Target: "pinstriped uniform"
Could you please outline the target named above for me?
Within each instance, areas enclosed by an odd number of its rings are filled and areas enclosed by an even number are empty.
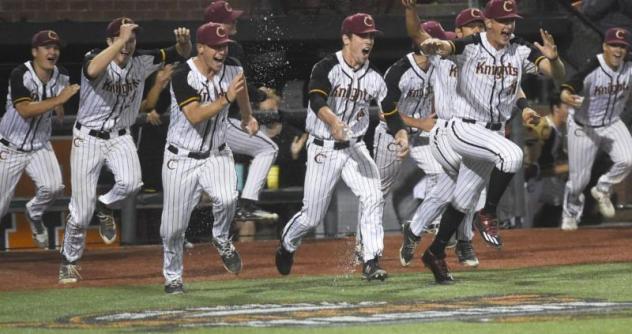
[[[283,248],[293,253],[299,246],[304,235],[321,222],[328,208],[335,185],[340,178],[349,186],[355,195],[359,197],[360,206],[359,210],[360,230],[363,252],[363,259],[367,261],[381,255],[383,250],[383,235],[382,218],[384,201],[380,187],[380,178],[378,170],[362,139],[368,127],[369,121],[368,110],[371,100],[380,101],[386,96],[386,85],[380,74],[366,63],[356,70],[347,65],[341,51],[323,58],[313,68],[309,86],[310,92],[317,92],[327,96],[327,104],[338,118],[349,126],[351,130],[350,140],[345,143],[335,143],[327,125],[320,120],[309,104],[306,127],[310,134],[307,146],[308,157],[304,191],[303,207],[285,226],[282,237]]]
[[[82,256],[85,239],[85,230],[89,224],[95,210],[97,197],[96,186],[101,169],[104,165],[113,172],[116,184],[109,192],[98,197],[99,201],[113,208],[117,207],[123,199],[138,191],[142,185],[140,165],[135,145],[128,129],[133,124],[139,112],[145,80],[150,74],[157,70],[166,62],[171,62],[179,58],[174,47],[166,49],[139,50],[130,58],[125,66],[121,67],[113,61],[108,64],[104,72],[97,78],[88,78],[87,71],[89,63],[100,51],[92,50],[86,54],[82,71],[79,109],[75,126],[73,130],[73,143],[71,151],[71,182],[73,187],[62,252],[68,261],[78,260]],[[108,139],[94,135],[95,131],[107,135]]]
[[[183,265],[183,247],[184,237],[192,211],[197,204],[203,191],[212,199],[214,220],[213,237],[222,242],[229,241],[229,228],[235,212],[237,196],[235,167],[232,153],[225,140],[228,125],[228,104],[214,117],[196,124],[190,123],[181,109],[188,104],[195,101],[202,104],[213,102],[224,97],[231,82],[242,70],[235,60],[227,58],[221,70],[210,79],[199,71],[192,58],[175,68],[171,84],[171,114],[162,173],[164,193],[164,203],[160,231],[163,242],[164,252],[163,274],[167,282],[182,279]],[[190,154],[202,154],[204,157],[194,157]]]
[[[393,90],[399,92],[400,97],[397,106],[397,110],[404,115],[416,118],[427,118],[432,113],[433,103],[433,88],[430,84],[430,79],[435,69],[432,65],[425,71],[421,69],[414,59],[413,53],[409,53],[390,67],[385,74],[385,80],[389,91]],[[385,121],[381,121],[376,128],[374,136],[374,159],[380,173],[382,191],[384,195],[388,194],[403,161],[397,158],[397,149],[393,135],[389,131]],[[410,143],[411,150],[410,155],[420,169],[424,170],[427,177],[434,178],[435,174],[442,173],[441,167],[432,156],[428,142],[430,133],[411,128]]]
[[[580,220],[584,202],[583,191],[590,179],[591,168],[598,150],[602,149],[608,153],[614,164],[608,171],[599,178],[597,185],[597,189],[603,192],[610,193],[613,185],[621,182],[629,173],[632,167],[632,137],[620,117],[632,92],[631,84],[632,72],[632,61],[626,61],[615,71],[605,63],[603,54],[599,54],[583,69],[579,72],[567,83],[561,87],[585,98],[581,106],[570,114],[568,120],[568,137],[569,179],[566,185],[564,203],[564,215]]]
[[[46,112],[37,116],[26,119],[19,115],[15,107],[19,102],[37,102],[59,95],[62,89],[69,84],[69,76],[65,69],[55,66],[49,81],[45,83],[40,80],[36,74],[31,61],[27,61],[14,69],[10,75],[5,114],[0,122],[0,183],[0,217],[4,216],[7,210],[19,179],[24,171],[29,175],[36,185],[36,196],[26,204],[26,209],[29,216],[36,221],[40,220],[44,212],[57,196],[63,192],[64,187],[60,168],[54,152],[50,143],[52,110]]]

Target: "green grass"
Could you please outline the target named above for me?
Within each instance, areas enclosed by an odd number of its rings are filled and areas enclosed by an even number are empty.
[[[458,272],[456,278],[460,281],[452,286],[436,286],[427,272],[395,275],[383,283],[361,281],[358,275],[333,277],[291,277],[272,279],[213,281],[186,284],[187,294],[167,297],[160,286],[123,286],[104,288],[80,288],[9,292],[0,292],[0,333],[115,333],[148,332],[144,329],[107,328],[103,329],[42,329],[42,325],[53,325],[71,316],[85,316],[127,311],[166,309],[180,309],[188,307],[269,303],[386,301],[391,302],[421,302],[444,301],[473,297],[521,294],[540,294],[570,297],[582,299],[632,302],[632,263],[570,266],[506,270]],[[587,333],[625,333],[632,324],[632,309],[606,315],[568,316],[524,322],[495,322],[487,323],[456,321],[415,324],[398,324],[313,328],[237,328],[188,330],[192,333],[363,333],[409,333],[423,330],[424,333]],[[8,323],[19,323],[30,328],[8,328]]]

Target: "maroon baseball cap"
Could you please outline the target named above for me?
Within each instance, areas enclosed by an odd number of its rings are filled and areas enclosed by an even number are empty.
[[[33,35],[31,44],[33,49],[38,47],[51,44],[55,44],[60,47],[63,47],[65,44],[60,38],[56,32],[52,30],[42,30]]]
[[[356,13],[345,18],[342,24],[341,29],[341,34],[362,34],[371,33],[382,34],[381,30],[377,30],[375,26],[375,22],[371,15],[364,13]]]
[[[202,44],[212,47],[227,44],[233,41],[228,37],[228,33],[225,28],[221,24],[213,22],[208,22],[202,25],[197,29],[196,36],[196,42]]]
[[[623,28],[614,27],[607,30],[605,34],[604,41],[607,44],[624,46],[629,48],[630,46],[629,37],[630,39],[630,32]]]
[[[443,40],[447,40],[448,38],[445,31],[442,26],[439,22],[433,20],[429,20],[424,22],[420,24],[420,27],[433,38],[437,38]]]
[[[479,21],[484,22],[485,17],[481,10],[477,8],[466,8],[460,12],[456,17],[455,22],[455,27],[459,28],[473,22]]]
[[[228,2],[224,1],[215,1],[206,7],[204,14],[204,18],[205,22],[213,22],[226,24],[230,24],[234,22],[237,18],[243,14],[243,10],[234,10]]]
[[[517,3],[513,0],[492,0],[487,3],[484,12],[484,16],[487,18],[496,20],[507,19],[522,19],[522,16],[519,15],[517,9]]]
[[[106,29],[106,33],[107,37],[115,37],[119,35],[121,25],[126,24],[136,24],[131,18],[125,17],[120,17],[111,21],[108,25]],[[133,30],[137,32],[141,29],[138,27]]]

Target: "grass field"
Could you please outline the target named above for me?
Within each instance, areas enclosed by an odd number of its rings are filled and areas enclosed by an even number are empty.
[[[457,273],[458,283],[452,286],[436,286],[428,271],[394,275],[385,282],[364,282],[357,275],[306,277],[291,276],[287,278],[198,282],[186,284],[187,294],[167,297],[159,285],[92,288],[62,288],[45,290],[0,292],[0,333],[146,333],[150,332],[207,333],[409,333],[413,332],[442,333],[629,333],[632,320],[632,263],[617,263],[504,270],[482,270]],[[613,308],[595,308],[559,311],[555,308],[528,314],[501,314],[487,316],[465,315],[474,308],[499,307],[515,307],[574,302],[604,302],[629,303]],[[104,320],[100,316],[129,312],[147,311],[174,310],[141,319],[125,314]],[[458,311],[456,315],[429,319],[407,318],[412,313]],[[339,317],[332,322],[319,322],[312,325],[287,323],[288,319],[312,319],[316,317]],[[210,327],[219,323],[254,324],[260,321],[268,321],[266,328],[226,327]],[[404,318],[380,321],[374,319],[381,314],[405,314]],[[220,317],[227,309],[214,306],[242,305],[244,313],[231,311]],[[265,310],[277,308],[290,304],[294,309],[267,314]],[[264,304],[255,313],[251,304]],[[148,312],[135,314],[147,316]],[[364,302],[363,307],[354,307]]]

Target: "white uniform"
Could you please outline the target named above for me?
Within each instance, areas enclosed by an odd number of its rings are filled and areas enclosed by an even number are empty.
[[[228,125],[228,105],[214,117],[195,125],[189,122],[182,111],[183,106],[198,100],[201,104],[223,99],[233,78],[241,72],[242,68],[232,58],[228,58],[220,71],[210,80],[196,68],[191,57],[186,63],[181,64],[175,69],[171,83],[171,106],[170,121],[162,173],[164,201],[160,232],[163,241],[164,253],[163,274],[167,282],[181,280],[183,270],[183,245],[185,233],[192,212],[198,202],[203,191],[207,193],[212,201],[214,218],[213,237],[222,242],[229,241],[229,229],[235,212],[237,196],[237,181],[231,149],[226,145],[225,136]]]
[[[356,70],[347,65],[342,56],[342,51],[337,52],[324,58],[315,65],[312,71],[309,88],[311,92],[318,92],[327,96],[327,104],[338,118],[350,127],[349,142],[336,142],[331,134],[328,126],[320,120],[310,104],[307,113],[306,128],[310,135],[307,144],[308,159],[304,190],[303,207],[285,226],[282,236],[282,245],[288,252],[294,252],[299,246],[304,235],[321,222],[328,208],[333,191],[337,182],[341,177],[359,199],[360,203],[359,213],[361,238],[363,246],[363,260],[368,261],[383,254],[383,233],[382,220],[384,200],[380,188],[380,178],[378,170],[362,139],[369,125],[369,107],[372,100],[381,101],[387,94],[386,85],[381,75],[370,66],[368,61],[360,68]]]
[[[85,230],[90,223],[96,204],[96,187],[101,168],[105,165],[114,173],[115,185],[108,193],[99,196],[98,200],[111,207],[115,207],[128,196],[138,191],[142,185],[140,165],[136,149],[128,128],[134,123],[139,112],[145,80],[152,73],[160,68],[163,64],[180,58],[174,47],[166,49],[159,49],[148,51],[138,50],[129,60],[126,66],[122,68],[112,61],[99,77],[91,79],[86,74],[88,63],[98,54],[100,50],[94,50],[86,54],[82,71],[79,109],[73,133],[73,143],[71,153],[71,182],[73,186],[62,252],[68,261],[73,262],[82,256],[85,240]]]
[[[52,114],[52,109],[37,116],[26,119],[18,114],[15,105],[21,102],[41,101],[59,95],[62,89],[69,84],[69,77],[66,70],[56,66],[53,71],[50,80],[44,84],[35,73],[32,61],[27,61],[14,69],[11,73],[7,97],[6,112],[0,123],[0,219],[6,213],[20,177],[25,170],[34,182],[37,190],[35,197],[26,204],[26,213],[33,221],[39,221],[47,208],[63,191],[64,187],[60,168],[54,152],[50,143]]]
[[[607,173],[600,177],[596,186],[600,192],[610,193],[613,185],[622,181],[629,173],[632,167],[632,138],[627,128],[620,118],[632,91],[631,81],[632,77],[632,61],[626,61],[615,71],[604,62],[603,54],[598,54],[588,66],[578,73],[567,83],[561,87],[585,98],[581,107],[570,113],[568,119],[568,135],[569,179],[566,185],[563,211],[565,216],[580,219],[583,210],[584,200],[583,191],[590,179],[591,168],[598,150],[602,149],[608,153],[614,164]]]

